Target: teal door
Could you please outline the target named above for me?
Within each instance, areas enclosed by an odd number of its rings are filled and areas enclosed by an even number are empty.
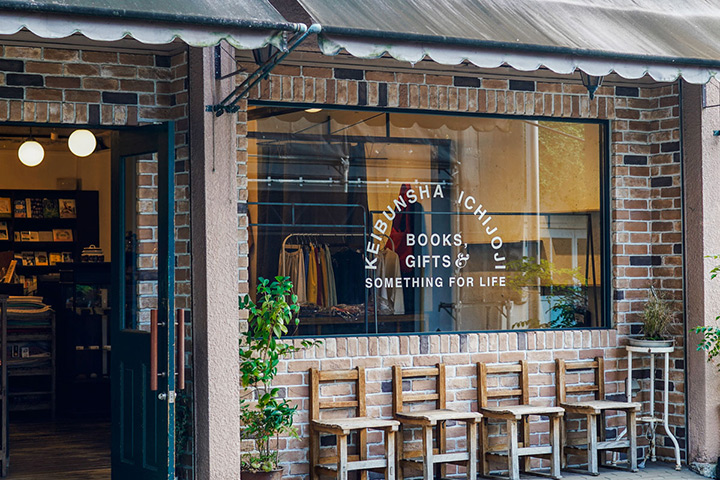
[[[112,265],[113,271],[111,344],[112,349],[112,480],[174,480],[175,332],[174,303],[174,127],[172,122],[113,132],[112,144]]]

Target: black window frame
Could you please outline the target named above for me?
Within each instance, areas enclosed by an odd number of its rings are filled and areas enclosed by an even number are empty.
[[[417,335],[421,336],[430,335],[474,334],[483,333],[561,332],[613,330],[613,278],[611,187],[612,132],[611,121],[607,119],[509,114],[499,114],[475,112],[460,112],[414,108],[364,106],[274,101],[249,99],[247,103],[248,107],[269,107],[302,110],[317,108],[325,110],[358,111],[370,113],[411,114],[479,118],[489,118],[568,123],[591,124],[600,126],[600,140],[599,163],[600,177],[599,181],[600,191],[600,241],[602,293],[600,320],[601,325],[594,327],[575,327],[558,329],[548,328],[509,329],[503,330],[460,330],[456,331],[375,333],[369,332],[353,334],[296,335],[287,338],[346,338],[351,336],[358,337],[383,337]],[[246,134],[248,138],[254,136],[248,129]],[[238,212],[247,208],[239,206]],[[255,226],[250,223],[247,228]]]

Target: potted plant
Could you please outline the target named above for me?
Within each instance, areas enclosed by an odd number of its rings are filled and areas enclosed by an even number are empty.
[[[541,319],[534,318],[514,323],[511,328],[531,328],[554,329],[571,328],[584,325],[589,322],[590,311],[588,309],[587,281],[581,278],[579,268],[572,269],[560,268],[551,262],[545,259],[538,260],[533,257],[525,257],[521,259],[509,262],[507,266],[511,272],[508,283],[516,294],[511,300],[518,305],[527,302],[530,291],[534,291],[542,298],[547,300],[549,307],[545,312],[547,316]]]
[[[672,314],[669,302],[651,286],[648,296],[648,300],[645,305],[642,315],[642,336],[639,338],[630,338],[630,344],[634,346],[651,347],[668,347],[672,346],[674,341],[668,338],[669,336],[668,330],[672,319]]]
[[[241,384],[248,394],[240,403],[243,439],[251,439],[254,443],[254,451],[242,455],[242,480],[281,479],[283,471],[278,464],[277,441],[281,435],[298,436],[293,424],[293,417],[297,408],[281,395],[281,389],[271,386],[280,360],[317,343],[305,340],[300,348],[280,340],[288,331],[288,325],[292,322],[298,323],[297,313],[299,309],[296,295],[292,294],[292,284],[288,277],[276,277],[273,282],[260,277],[257,288],[256,303],[247,295],[240,299],[240,308],[249,311],[248,330],[241,337],[239,350],[240,360]]]

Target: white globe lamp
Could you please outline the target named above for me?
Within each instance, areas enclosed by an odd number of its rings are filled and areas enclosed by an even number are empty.
[[[21,144],[18,150],[18,157],[21,163],[29,167],[34,167],[40,164],[44,158],[44,149],[41,144],[33,140],[29,140]]]
[[[88,130],[82,129],[77,129],[69,136],[68,143],[70,151],[75,155],[79,157],[85,157],[93,153],[97,145],[97,141],[93,133]]]

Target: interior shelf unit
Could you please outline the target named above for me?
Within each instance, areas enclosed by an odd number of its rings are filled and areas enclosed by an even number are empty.
[[[55,313],[50,310],[33,316],[31,322],[27,316],[17,317],[11,312],[7,312],[3,329],[5,333],[3,340],[6,357],[7,375],[7,386],[5,393],[9,412],[34,411],[48,411],[54,418],[56,403],[56,356]]]

